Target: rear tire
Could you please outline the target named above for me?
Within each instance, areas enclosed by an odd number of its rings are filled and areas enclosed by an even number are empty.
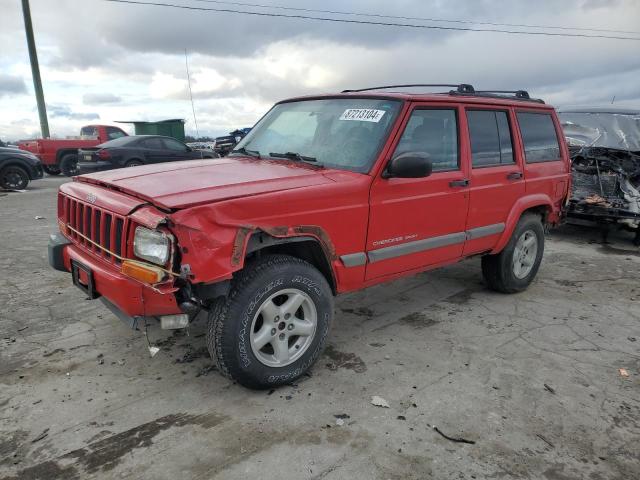
[[[228,298],[218,301],[210,313],[206,340],[209,351],[221,373],[248,388],[262,389],[290,383],[300,377],[315,363],[323,349],[333,317],[334,307],[332,291],[323,275],[310,264],[298,258],[285,255],[267,255],[250,264],[236,276]]]
[[[78,162],[78,158],[77,154],[70,153],[65,155],[61,158],[60,165],[60,169],[63,174],[68,177],[74,176],[79,174]]]
[[[515,293],[525,290],[535,278],[543,256],[544,248],[544,230],[540,216],[532,213],[525,213],[520,219],[514,230],[511,238],[504,249],[499,254],[482,256],[482,274],[489,289],[504,293]]]
[[[56,165],[43,165],[43,168],[45,172],[49,175],[54,176],[60,175],[61,171],[59,167]]]
[[[6,190],[25,190],[29,183],[29,175],[23,168],[15,165],[10,165],[0,171],[0,187]]]

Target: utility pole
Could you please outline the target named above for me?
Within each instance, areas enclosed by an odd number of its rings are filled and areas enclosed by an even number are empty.
[[[50,136],[42,85],[33,31],[29,4],[29,0],[22,0],[22,6],[27,40],[33,80],[42,134],[43,138],[49,138]]]

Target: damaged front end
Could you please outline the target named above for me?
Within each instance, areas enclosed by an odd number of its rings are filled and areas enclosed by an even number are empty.
[[[640,112],[622,110],[580,109],[559,112],[572,160],[572,189],[566,212],[568,223],[599,226],[603,228],[618,227],[636,232],[635,243],[640,245]]]

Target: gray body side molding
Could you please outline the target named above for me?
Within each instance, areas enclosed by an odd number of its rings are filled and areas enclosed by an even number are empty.
[[[462,243],[468,240],[476,239],[504,232],[506,227],[504,223],[499,223],[470,229],[464,232],[459,232],[410,242],[386,247],[366,252],[360,252],[343,255],[340,258],[346,267],[351,267],[364,265],[367,260],[371,263],[410,254],[456,244]]]

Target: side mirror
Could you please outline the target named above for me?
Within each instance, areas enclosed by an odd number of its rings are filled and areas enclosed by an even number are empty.
[[[186,151],[188,152],[192,152],[193,150],[191,147],[187,146],[186,147]]]
[[[421,152],[406,152],[393,157],[387,166],[383,175],[384,178],[421,178],[430,176],[432,172],[432,162],[428,153]]]

